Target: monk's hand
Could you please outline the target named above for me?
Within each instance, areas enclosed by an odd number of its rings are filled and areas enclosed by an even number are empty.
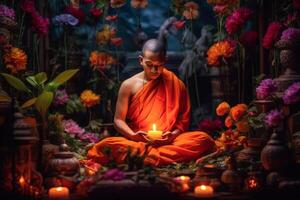
[[[171,143],[170,138],[166,137],[167,138],[157,139],[159,140],[154,140],[149,143],[151,146],[156,147],[167,145]]]
[[[151,141],[147,136],[147,132],[143,131],[138,131],[132,134],[132,140],[139,142],[146,142],[146,143]]]

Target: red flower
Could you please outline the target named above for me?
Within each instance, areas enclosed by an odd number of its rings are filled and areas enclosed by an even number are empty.
[[[120,46],[123,42],[122,38],[118,37],[119,38],[111,38],[110,41],[113,45],[118,46]]]
[[[36,12],[35,5],[34,1],[32,0],[24,0],[21,2],[21,6],[22,10],[23,10],[28,13],[34,13]]]
[[[71,14],[72,15],[78,19],[80,23],[84,22],[86,16],[84,12],[80,9],[75,8],[71,6],[70,6],[65,9],[65,13]]]
[[[83,0],[84,5],[85,4],[89,4],[94,3],[94,0]]]
[[[241,43],[245,48],[249,48],[250,49],[255,47],[257,43],[258,35],[256,31],[246,31],[248,32],[244,32],[240,37],[239,40]]]
[[[99,8],[93,7],[95,8],[90,9],[90,11],[88,12],[90,12],[92,16],[97,17],[99,17],[103,14],[103,10]]]
[[[283,29],[283,26],[278,22],[272,22],[268,27],[267,31],[263,39],[263,47],[267,49],[270,49],[273,45],[277,39],[279,39],[280,36]]]
[[[174,22],[173,25],[178,29],[182,29],[184,27],[185,23],[185,21],[183,20],[178,20]]]
[[[237,32],[238,29],[242,27],[249,18],[253,11],[248,8],[240,8],[236,10],[231,14],[231,15],[227,17],[225,24],[226,31],[231,35]]]
[[[223,125],[222,121],[218,119],[213,120],[209,119],[205,119],[200,122],[198,127],[200,131],[203,131],[209,134],[212,134],[217,131],[221,129],[222,129]]]
[[[293,6],[295,9],[299,9],[300,11],[300,0],[293,0]]]
[[[34,30],[38,32],[39,35],[45,35],[47,34],[49,29],[48,30],[49,26],[49,22],[48,18],[44,18],[36,13],[32,13],[32,25]]]
[[[117,15],[113,15],[111,16],[107,16],[105,19],[108,21],[113,22],[111,21],[115,21],[119,18],[118,17]]]
[[[225,12],[227,11],[228,6],[226,5],[215,5],[213,9],[215,13],[216,13],[221,15],[226,13]]]

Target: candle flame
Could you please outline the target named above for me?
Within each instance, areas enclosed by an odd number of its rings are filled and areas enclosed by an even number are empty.
[[[20,185],[21,184],[24,184],[25,182],[25,180],[23,176],[21,176],[19,180]]]
[[[62,191],[62,187],[57,187],[56,190],[58,191]]]
[[[156,124],[153,124],[153,131],[156,131]]]
[[[200,188],[202,190],[206,190],[206,186],[205,185],[201,185]]]

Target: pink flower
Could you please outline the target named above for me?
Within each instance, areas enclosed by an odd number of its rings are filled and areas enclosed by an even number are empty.
[[[41,16],[37,14],[39,13],[32,13],[32,26],[33,30],[34,30],[39,33],[38,34],[42,36],[42,35],[46,35],[48,33],[49,25],[49,20],[48,18],[44,18]]]
[[[65,9],[65,13],[73,15],[74,17],[78,19],[80,23],[84,22],[86,15],[81,9],[78,9],[71,6],[70,6]]]
[[[250,15],[254,12],[248,8],[240,8],[236,10],[231,14],[231,15],[227,17],[225,24],[226,31],[231,35],[237,32],[239,28],[241,28],[250,17]]]
[[[99,17],[103,14],[103,10],[99,8],[93,7],[95,8],[90,9],[90,11],[88,12],[90,12],[92,16],[97,17]]]
[[[239,39],[241,43],[245,48],[249,48],[250,49],[255,47],[257,43],[258,35],[256,31],[249,31],[242,33],[242,34]]]
[[[289,28],[285,30],[282,33],[282,35],[280,39],[283,40],[287,40],[297,43],[295,42],[300,42],[300,29],[296,28]]]
[[[57,90],[55,94],[54,103],[56,105],[62,105],[66,104],[69,100],[69,97],[65,89],[61,90]]]
[[[268,26],[267,31],[263,39],[263,47],[267,49],[270,49],[274,44],[276,40],[278,40],[281,34],[283,27],[280,22],[273,22]]]
[[[2,4],[0,4],[0,16],[6,17],[11,19],[14,20],[15,20],[15,11],[12,9]]]
[[[112,180],[116,181],[123,180],[125,177],[124,171],[123,173],[121,170],[117,169],[110,169],[106,171],[103,175],[103,179],[106,180]]]
[[[222,121],[218,119],[213,120],[209,119],[205,119],[200,122],[199,126],[198,126],[200,131],[203,131],[211,135],[212,134],[222,129],[223,125]]]
[[[73,136],[78,136],[78,137],[82,135],[82,134],[86,131],[78,125],[74,120],[70,119],[68,120],[63,120],[64,131],[69,134]]]
[[[282,121],[284,119],[284,115],[283,112],[276,109],[272,110],[266,115],[264,120],[266,124],[270,127],[276,128],[275,127],[279,126],[279,125]]]
[[[300,102],[300,82],[296,82],[291,85],[285,90],[283,94],[283,98],[284,104],[288,105],[290,104],[294,104]]]
[[[257,99],[266,99],[270,97],[276,92],[277,88],[276,82],[274,80],[270,79],[266,79],[262,81],[261,82],[257,88],[256,89],[256,93]]]
[[[86,132],[86,133],[79,135],[80,140],[89,142],[90,143],[95,143],[99,141],[99,139],[94,133],[90,133]]]
[[[225,14],[225,13],[227,10],[228,6],[226,5],[222,5],[216,4],[218,5],[215,5],[213,9],[215,13],[219,14],[220,15]]]
[[[35,4],[33,0],[24,0],[21,2],[21,6],[22,10],[30,14],[37,12],[35,8]]]

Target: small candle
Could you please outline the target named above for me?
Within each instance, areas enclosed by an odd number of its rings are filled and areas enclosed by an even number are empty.
[[[69,198],[69,189],[66,187],[52,187],[54,188],[50,188],[48,193],[49,197],[49,200],[68,200]]]
[[[213,195],[213,191],[214,191],[212,187],[211,186],[201,185],[196,187],[195,188],[194,190],[195,196],[200,197],[212,197]]]
[[[152,128],[154,129],[147,132],[149,133],[147,134],[149,138],[150,139],[152,140],[156,140],[161,139],[162,135],[162,131],[156,130],[156,124],[153,124]]]
[[[190,177],[188,176],[178,176],[180,177],[176,177],[175,180],[175,181],[180,183],[183,184],[189,184],[190,180]]]
[[[25,180],[23,176],[21,176],[19,180],[19,184],[21,187],[21,192],[24,193],[25,193]]]

